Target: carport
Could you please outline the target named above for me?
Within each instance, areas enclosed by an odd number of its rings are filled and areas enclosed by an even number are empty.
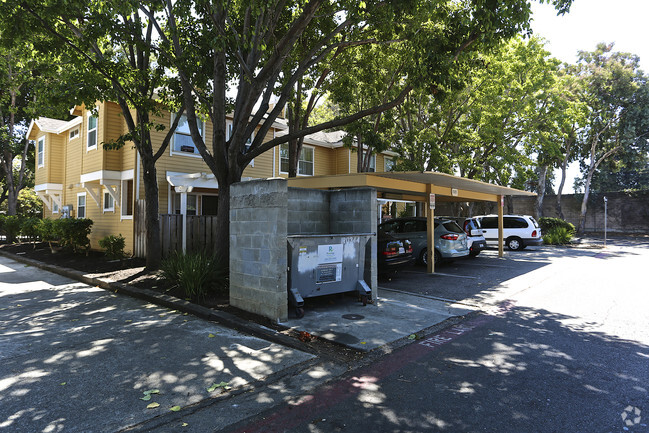
[[[431,252],[434,248],[434,212],[436,202],[461,202],[484,201],[497,203],[499,232],[499,256],[503,257],[503,229],[504,197],[508,195],[513,196],[536,196],[530,192],[437,172],[386,172],[384,173],[357,173],[329,176],[320,176],[292,178],[288,180],[288,187],[294,187],[316,189],[336,189],[366,187],[374,188],[377,192],[377,199],[386,199],[428,203],[426,215],[428,227],[428,273],[433,273],[435,268],[434,256]]]

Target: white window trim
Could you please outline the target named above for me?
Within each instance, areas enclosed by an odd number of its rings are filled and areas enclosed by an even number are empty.
[[[178,151],[174,151],[174,141],[176,132],[175,130],[170,142],[170,155],[172,156],[176,155],[195,158],[202,158],[201,153],[190,153]],[[201,119],[202,123],[202,129],[201,133],[204,140],[205,140],[206,126],[206,122]],[[174,122],[176,114],[171,114],[170,125]],[[196,150],[198,152],[198,150],[194,144],[194,147]],[[182,114],[185,116],[187,114]]]
[[[387,164],[389,160],[392,164],[392,167],[394,167],[394,159],[391,157],[384,156],[384,172],[389,172],[387,165]]]
[[[313,151],[313,159],[312,163],[313,167],[313,174],[305,174],[299,173],[299,157],[298,160],[298,166],[296,175],[299,177],[311,177],[315,175],[315,154],[316,154],[314,146],[304,145],[303,144],[302,149],[308,148],[306,149],[312,149]],[[282,171],[281,166],[281,152],[280,153],[279,160],[280,170],[280,174],[288,174],[288,172],[284,171]],[[281,146],[280,149],[281,150]]]
[[[75,128],[70,131],[69,140],[71,140],[78,139],[80,136],[80,132],[79,128]],[[75,131],[77,135],[71,136]]]
[[[111,194],[105,188],[103,191],[103,203],[102,210],[103,208],[103,213],[110,212],[115,212],[115,201]],[[106,200],[107,194],[108,196],[112,202],[112,206],[110,207],[106,207]]]
[[[80,192],[82,193],[77,193],[77,218],[79,218],[78,215],[80,206],[79,205],[79,199],[82,195],[84,198],[84,207],[83,205],[84,211],[84,216],[80,218],[84,219],[87,218],[87,212],[88,208],[87,203],[87,197],[86,192]]]
[[[86,137],[87,138],[86,145],[86,152],[93,151],[91,150],[96,150],[98,147],[98,130],[99,120],[98,116],[94,116],[92,112],[90,110],[87,114],[87,123],[88,127]],[[88,146],[89,136],[92,131],[95,131],[95,144],[92,146]],[[89,119],[92,117],[96,117],[97,121],[96,120],[96,125],[94,129],[90,129],[89,126]]]
[[[37,138],[37,160],[38,168],[40,168],[44,167],[45,163],[45,136],[44,136]],[[42,140],[42,153],[41,151],[40,153],[38,148],[41,142]],[[42,157],[42,162],[38,162],[39,156]]]

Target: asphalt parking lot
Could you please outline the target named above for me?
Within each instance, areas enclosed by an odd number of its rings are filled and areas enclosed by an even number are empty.
[[[456,301],[474,306],[481,306],[484,300],[490,298],[493,294],[517,283],[518,288],[522,280],[528,279],[531,284],[544,276],[542,269],[555,262],[563,259],[593,256],[603,253],[603,239],[589,239],[578,248],[547,246],[528,247],[521,251],[510,251],[505,248],[504,257],[499,258],[497,248],[489,248],[483,251],[476,257],[469,257],[436,266],[435,274],[427,274],[424,266],[415,264],[390,275],[379,279],[379,288],[398,291],[435,299]],[[623,238],[609,240],[609,246],[622,246],[629,241]]]

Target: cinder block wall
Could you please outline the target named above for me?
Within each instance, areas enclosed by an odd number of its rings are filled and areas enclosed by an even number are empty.
[[[242,182],[232,185],[231,190],[230,231],[230,304],[235,307],[267,317],[274,321],[283,320],[288,317],[287,286],[287,249],[286,244],[288,212],[288,191],[286,179],[274,179]]]
[[[299,188],[288,188],[288,234],[330,234],[330,191],[315,190]]]
[[[336,191],[331,191],[330,202],[330,223],[331,233],[377,233],[378,210],[376,189],[368,188],[355,188]],[[377,255],[377,241],[375,235],[366,249],[365,256],[365,270],[364,279],[372,289],[372,298],[376,299],[378,295],[378,277],[377,264],[375,259]]]

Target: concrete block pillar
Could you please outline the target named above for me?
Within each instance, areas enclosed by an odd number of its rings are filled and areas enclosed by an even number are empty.
[[[230,218],[230,304],[235,307],[267,317],[274,321],[280,321],[288,319],[287,278],[287,235],[288,193],[287,182],[283,179],[244,181],[231,186]]]

